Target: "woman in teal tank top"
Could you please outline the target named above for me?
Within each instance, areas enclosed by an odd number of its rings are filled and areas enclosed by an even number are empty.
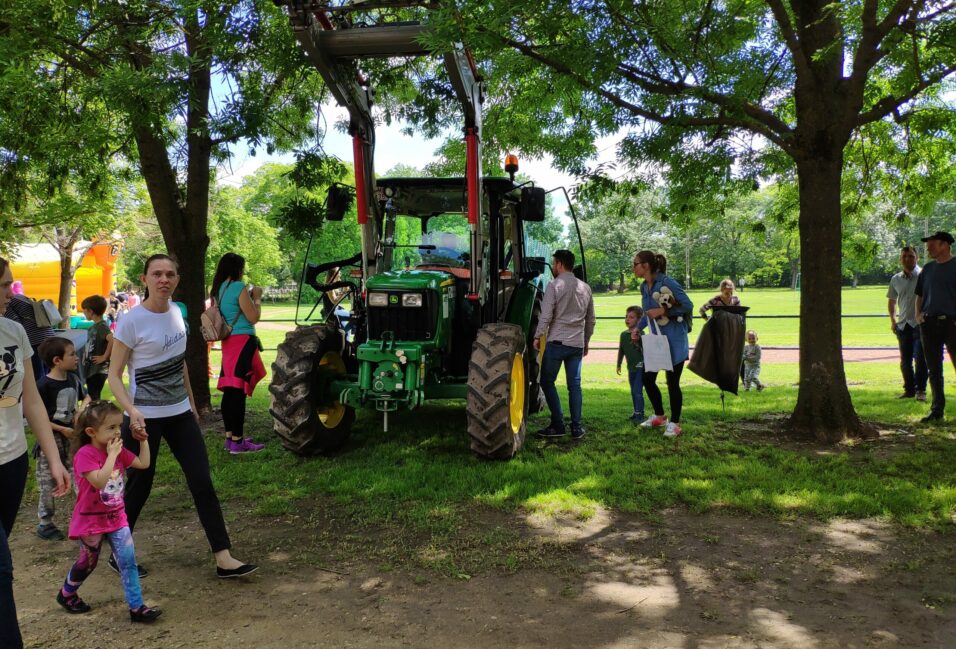
[[[246,263],[242,256],[231,252],[223,255],[218,264],[210,292],[210,299],[218,305],[225,321],[233,325],[231,333],[222,343],[222,364],[217,387],[223,394],[220,408],[225,430],[224,448],[232,454],[261,451],[265,445],[256,443],[244,435],[245,414],[247,397],[252,395],[256,385],[265,375],[265,369],[260,356],[260,345],[254,326],[260,319],[262,288],[242,283]]]

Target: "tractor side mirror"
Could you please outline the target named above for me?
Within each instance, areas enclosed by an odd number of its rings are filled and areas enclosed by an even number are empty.
[[[531,187],[523,187],[521,190],[521,200],[520,204],[521,216],[521,220],[529,222],[541,222],[545,220],[545,191],[543,188]]]
[[[342,221],[346,213],[351,207],[353,197],[351,189],[345,185],[337,184],[332,184],[328,190],[326,204],[326,220],[331,221]]]
[[[545,258],[543,257],[524,257],[523,262],[523,268],[521,272],[521,278],[529,281],[544,273],[546,267]]]

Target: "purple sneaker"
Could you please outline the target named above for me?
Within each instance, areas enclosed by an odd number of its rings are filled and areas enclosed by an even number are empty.
[[[228,452],[232,451],[233,443],[231,437],[227,436],[224,439],[224,450]]]
[[[235,442],[230,440],[231,447],[230,452],[232,455],[252,452],[257,452],[263,450],[265,445],[254,443],[250,438],[245,438],[240,442]]]

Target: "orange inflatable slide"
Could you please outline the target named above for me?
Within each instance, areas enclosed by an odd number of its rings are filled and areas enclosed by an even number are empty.
[[[9,259],[14,279],[22,281],[25,296],[39,300],[48,298],[57,304],[60,284],[60,257],[52,244],[22,244],[16,247]],[[87,297],[95,294],[108,296],[109,292],[116,289],[116,264],[119,254],[118,244],[100,243],[90,246],[90,242],[80,242],[75,246],[79,251],[87,250],[75,274],[71,294],[71,313],[79,314],[79,304]],[[78,261],[81,253],[74,253],[74,264]]]

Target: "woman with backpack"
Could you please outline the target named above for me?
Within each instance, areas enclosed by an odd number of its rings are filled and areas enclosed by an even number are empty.
[[[225,430],[224,449],[232,454],[238,454],[261,451],[265,446],[254,442],[244,434],[246,405],[246,398],[252,395],[256,385],[266,374],[260,355],[261,346],[254,327],[261,317],[262,287],[244,284],[242,280],[245,273],[245,259],[240,255],[230,252],[223,255],[218,264],[213,280],[210,293],[210,301],[218,306],[223,320],[231,326],[231,331],[222,341],[222,365],[217,386],[223,395],[220,407]]]

